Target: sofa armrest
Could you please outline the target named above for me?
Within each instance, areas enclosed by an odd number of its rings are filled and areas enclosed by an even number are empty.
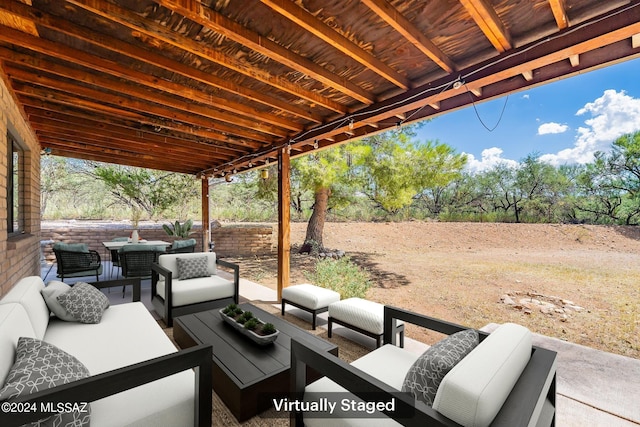
[[[199,345],[194,347],[86,378],[16,399],[11,402],[27,402],[36,408],[40,408],[43,403],[52,403],[55,407],[57,403],[78,402],[92,402],[192,368],[196,368],[195,387],[195,427],[210,427],[212,419],[212,347],[208,345]],[[33,412],[7,413],[0,412],[0,425],[21,425],[51,415],[37,410]]]
[[[234,282],[234,301],[237,305],[239,302],[239,265],[223,260],[216,258],[216,264],[233,270]]]
[[[126,286],[132,286],[133,290],[132,295],[132,302],[139,302],[141,299],[141,278],[126,278],[124,279],[119,279],[103,281],[95,282],[90,282],[91,285],[99,289],[103,289],[108,288]]]
[[[152,273],[151,288],[151,295],[152,301],[157,294],[157,284],[161,275],[164,279],[165,283],[164,304],[164,308],[163,319],[170,319],[169,313],[173,303],[172,300],[172,275],[173,275],[172,271],[161,266],[157,263],[153,263],[151,266]]]
[[[400,320],[438,332],[449,335],[469,328],[464,326],[449,322],[406,310],[390,306],[384,305],[384,344],[396,344],[396,320]],[[488,334],[482,331],[478,331],[481,342]]]
[[[403,393],[333,355],[323,351],[304,339],[291,338],[291,364],[290,389],[292,393],[292,398],[301,399],[305,392],[307,367],[311,368],[316,372],[327,377],[347,390],[365,401],[370,400],[374,395],[376,401],[389,401],[395,398],[395,414],[413,414],[412,418],[398,418],[394,420],[405,426],[419,426],[460,427],[458,424],[443,416],[428,406],[421,403],[416,404],[414,399],[409,393]],[[291,411],[290,426],[304,427],[303,413],[298,411]],[[394,414],[382,411],[392,419]]]

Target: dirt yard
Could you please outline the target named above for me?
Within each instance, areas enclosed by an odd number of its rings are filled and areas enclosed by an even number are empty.
[[[367,294],[368,299],[478,328],[490,323],[514,322],[522,324],[539,333],[595,348],[640,359],[640,228],[578,225],[406,222],[402,223],[329,223],[325,225],[324,242],[326,248],[344,251],[358,264],[370,273],[374,284]],[[241,264],[241,276],[275,289],[277,281],[276,256],[251,259],[234,259]],[[297,255],[296,248],[304,239],[306,224],[293,223],[292,230],[291,284],[305,282],[304,272],[314,268],[315,259],[305,255]],[[429,343],[436,339],[412,327],[407,335]]]

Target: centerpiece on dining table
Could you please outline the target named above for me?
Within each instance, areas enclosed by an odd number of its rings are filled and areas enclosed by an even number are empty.
[[[258,344],[262,345],[266,345],[275,341],[279,332],[272,323],[266,323],[254,316],[252,312],[243,310],[237,304],[231,304],[219,311],[222,319],[237,330]]]

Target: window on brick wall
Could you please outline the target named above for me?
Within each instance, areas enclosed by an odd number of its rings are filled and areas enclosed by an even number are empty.
[[[24,174],[24,152],[15,138],[9,132],[7,135],[8,147],[7,200],[8,222],[7,227],[9,236],[14,235],[24,232],[24,184],[23,180]]]

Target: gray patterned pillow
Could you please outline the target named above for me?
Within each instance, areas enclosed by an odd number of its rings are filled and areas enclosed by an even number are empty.
[[[85,366],[73,356],[46,342],[33,338],[19,337],[16,353],[16,360],[9,372],[4,386],[0,391],[0,401],[4,401],[69,383],[90,376],[89,372]],[[24,427],[72,427],[89,426],[90,418],[90,407],[88,405],[79,411],[60,413],[23,426]]]
[[[57,297],[71,290],[71,286],[59,281],[50,281],[45,288],[41,290],[41,293],[49,310],[60,319],[66,321],[73,322],[77,321],[75,317],[68,313],[60,304],[57,299]]]
[[[208,258],[204,255],[203,257],[177,258],[178,276],[179,280],[184,280],[192,278],[207,277],[211,275],[208,268]]]
[[[443,378],[452,368],[478,345],[479,337],[476,330],[470,329],[458,332],[438,342],[428,349],[416,360],[407,373],[401,391],[410,393],[417,399],[432,407],[438,388]]]
[[[57,300],[64,309],[79,322],[95,324],[100,322],[104,312],[109,306],[109,301],[106,296],[92,285],[78,281],[69,291],[58,296]]]

